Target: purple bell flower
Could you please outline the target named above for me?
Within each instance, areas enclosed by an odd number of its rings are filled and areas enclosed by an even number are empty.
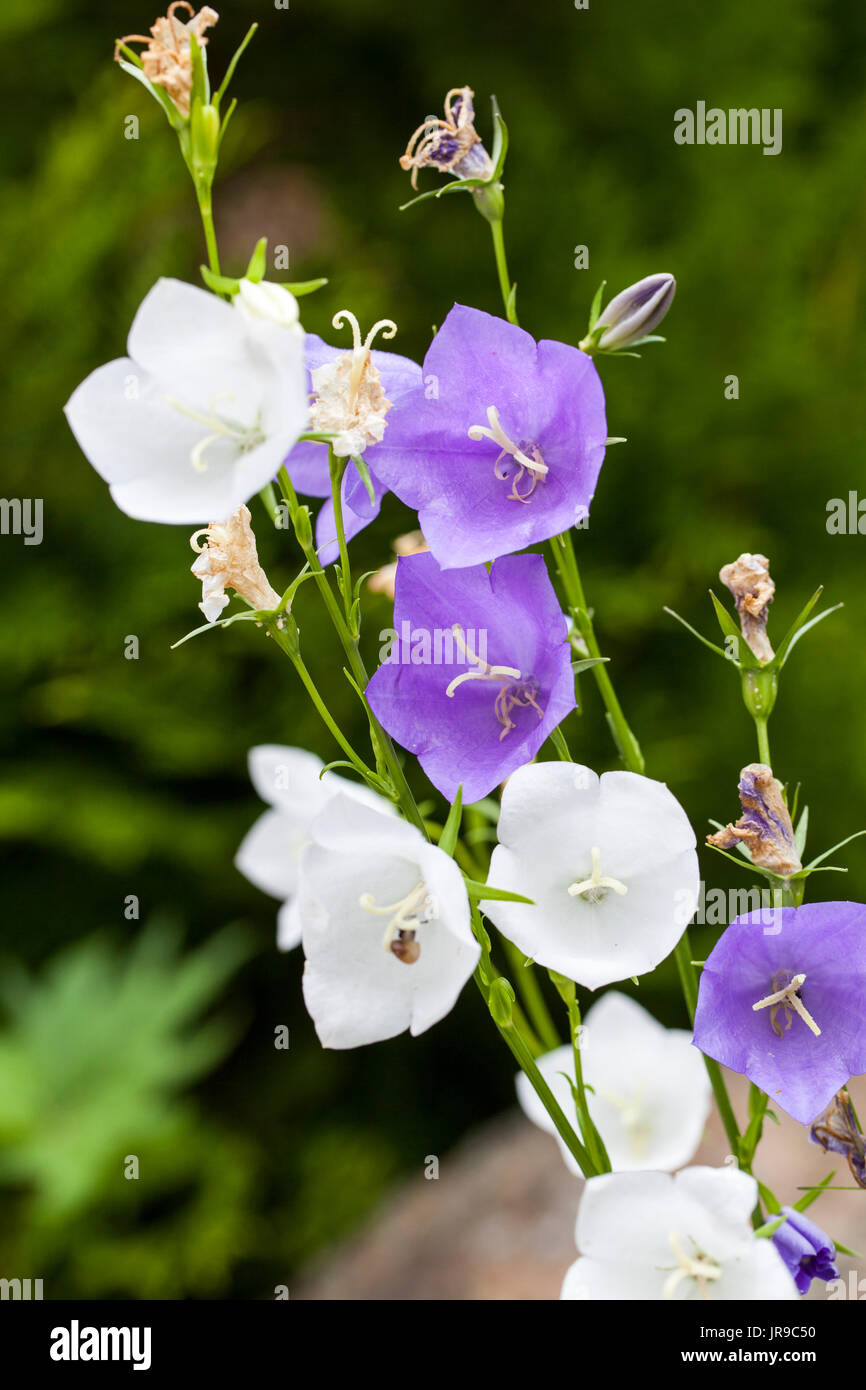
[[[549,339],[538,342],[518,327],[476,309],[454,305],[423,360],[423,383],[403,396],[391,414],[385,436],[372,455],[377,475],[389,490],[419,513],[419,524],[442,569],[466,567],[526,548],[586,520],[608,440],[604,396],[598,373],[589,357],[576,348]]]
[[[451,801],[462,783],[464,804],[480,800],[521,765],[529,762],[576,703],[566,624],[541,555],[517,555],[497,559],[489,572],[484,565],[443,572],[430,552],[398,559],[394,615],[395,637],[388,656],[367,685],[367,698],[376,717],[397,742],[417,756],[431,782]]]
[[[781,1209],[787,1219],[772,1236],[772,1240],[794,1278],[800,1294],[807,1294],[813,1279],[828,1281],[839,1278],[839,1270],[835,1263],[836,1249],[831,1239],[814,1223],[797,1210],[787,1206]]]
[[[695,1018],[694,1043],[701,1051],[736,1072],[744,1074],[797,1121],[808,1124],[825,1108],[851,1075],[866,1072],[866,905],[847,902],[826,902],[794,908],[762,909],[736,919],[724,932],[703,967]]]

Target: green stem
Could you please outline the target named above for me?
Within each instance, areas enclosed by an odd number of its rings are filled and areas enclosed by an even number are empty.
[[[196,185],[197,198],[205,239],[210,270],[217,275],[221,274],[219,257],[212,208],[212,198],[210,186],[205,190]]]
[[[320,562],[313,541],[303,542],[296,526],[296,534],[315,581],[346,655],[352,675],[359,689],[363,692],[369,679],[355,639],[351,632]],[[365,708],[370,724],[371,738],[377,758],[387,770],[397,798],[406,818],[426,835],[425,825],[391,740],[375,718],[365,700]],[[298,499],[284,464],[278,472],[278,481],[294,524],[300,510]],[[339,492],[336,510],[339,510]]]
[[[755,724],[757,735],[759,754],[759,761],[768,766],[771,767],[770,751],[768,733],[768,722],[766,717],[755,716]]]
[[[590,1115],[583,1076],[581,1050],[581,1013],[576,997],[576,991],[572,991],[567,1006],[574,1065],[577,1097],[576,1106],[582,1137],[587,1145],[599,1172],[610,1172],[612,1168],[603,1140]]]
[[[587,605],[573,544],[571,533],[565,532],[553,538],[550,543],[552,554],[576,625],[591,657],[601,657],[601,652]],[[612,733],[628,770],[643,774],[645,763],[638,742],[626,720],[605,663],[600,663],[590,668],[604,703]]]
[[[533,964],[527,964],[523,953],[504,936],[502,939],[506,955],[513,969],[516,985],[534,1029],[540,1040],[544,1051],[551,1051],[559,1046],[561,1041],[543,996]]]
[[[702,1053],[703,1058],[729,1144],[735,1157],[740,1158],[740,1132],[719,1063]],[[675,949],[674,956],[690,1021],[694,1022],[698,993],[696,975],[692,960],[688,931],[686,929]]]
[[[518,321],[512,293],[512,286],[508,272],[502,219],[498,218],[490,223],[500,290],[507,317],[510,322],[517,325]]]
[[[328,443],[329,470],[334,518],[340,558],[341,584],[345,617],[353,642],[357,641],[358,635],[352,612],[352,591],[351,570],[343,521],[341,487],[346,468],[346,459],[337,460],[331,443]]]
[[[595,1176],[597,1170],[589,1153],[578,1138],[537,1066],[531,1051],[516,1023],[504,1025],[494,1020],[495,1025],[521,1068],[525,1073],[554,1124],[555,1128],[574,1157],[584,1176]],[[482,980],[480,971],[476,970],[474,978],[483,997],[488,1000],[489,990]]]

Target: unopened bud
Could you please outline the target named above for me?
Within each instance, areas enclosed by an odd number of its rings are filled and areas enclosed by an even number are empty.
[[[616,295],[604,309],[580,345],[583,350],[609,352],[623,350],[639,343],[652,333],[667,313],[674,299],[676,284],[674,276],[668,273],[656,273],[642,279]]]

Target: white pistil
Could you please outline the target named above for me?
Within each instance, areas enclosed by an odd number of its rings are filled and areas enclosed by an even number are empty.
[[[393,321],[386,319],[379,320],[372,326],[362,343],[360,326],[355,315],[347,310],[342,310],[333,315],[332,325],[339,330],[345,322],[351,326],[353,338],[353,364],[348,386],[349,410],[355,410],[365,371],[370,360],[371,346],[377,334],[381,331],[383,339],[390,340],[397,334],[397,326]]]
[[[372,894],[364,892],[359,899],[359,905],[367,912],[389,918],[383,938],[383,949],[394,954],[406,963],[414,963],[420,954],[420,948],[415,941],[415,934],[418,927],[428,924],[434,916],[433,906],[429,899],[426,885],[422,880],[402,899],[390,905],[377,906]],[[414,945],[415,950],[406,950]]]
[[[625,895],[628,891],[627,886],[615,878],[602,874],[600,849],[595,846],[591,848],[592,869],[590,877],[572,883],[568,888],[568,894],[574,897],[581,896],[593,904],[602,901],[608,889],[619,895]]]
[[[651,1127],[643,1101],[643,1086],[641,1086],[632,1098],[628,1099],[608,1091],[601,1092],[602,1098],[619,1111],[622,1124],[627,1134],[630,1148],[635,1157],[640,1158],[646,1153]]]
[[[476,665],[478,669],[461,673],[446,686],[446,695],[451,699],[461,684],[471,680],[499,681],[500,688],[494,700],[494,711],[497,721],[503,726],[499,742],[516,726],[510,715],[514,707],[533,707],[537,712],[539,719],[543,719],[543,711],[537,703],[538,686],[532,677],[525,677],[519,669],[502,665],[490,665],[470,649],[463,636],[463,630],[460,624],[454,624],[451,630],[466,660]]]
[[[662,1296],[666,1299],[671,1299],[679,1285],[686,1278],[694,1279],[698,1287],[699,1295],[702,1300],[709,1300],[707,1284],[721,1278],[722,1270],[709,1256],[699,1253],[692,1257],[684,1250],[678,1232],[670,1232],[669,1243],[679,1263],[669,1275],[663,1287]]]
[[[791,1027],[791,1010],[796,1012],[816,1038],[821,1035],[821,1030],[804,1005],[798,993],[807,978],[803,972],[793,975],[788,984],[753,1004],[753,1012],[769,1007],[771,1011],[771,1025],[779,1037],[783,1031],[777,1024],[776,1015],[779,1005],[785,1008],[785,1019],[784,1032]]]
[[[166,403],[185,416],[206,427],[210,432],[196,443],[190,451],[190,463],[197,472],[205,472],[208,466],[204,453],[210,445],[224,438],[232,440],[245,452],[264,442],[264,435],[259,427],[249,427],[221,416],[215,409],[216,403],[232,393],[221,393],[213,398],[209,405],[210,414],[205,414],[197,411],[172,397],[166,396]]]
[[[549,471],[537,446],[526,446],[531,448],[531,457],[506,434],[500,422],[497,408],[491,405],[487,409],[489,427],[474,425],[469,428],[468,434],[471,439],[478,441],[486,437],[500,446],[500,452],[494,464],[494,471],[497,477],[503,477],[499,470],[500,461],[508,454],[515,459],[519,470],[513,480],[509,499],[527,503],[537,484]],[[516,490],[525,473],[530,473],[531,485],[527,492],[522,494]]]
[[[451,699],[462,683],[472,680],[520,680],[522,673],[517,668],[501,665],[490,665],[471,650],[464,638],[462,625],[455,623],[452,627],[452,633],[464,658],[479,669],[463,672],[453,679],[446,688],[446,695]]]

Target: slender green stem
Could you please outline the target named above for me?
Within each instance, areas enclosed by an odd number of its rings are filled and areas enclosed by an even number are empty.
[[[552,554],[576,625],[591,657],[598,657],[602,655],[595,633],[592,618],[588,609],[570,531],[553,538],[550,543]],[[613,734],[627,768],[632,772],[643,773],[645,765],[639,744],[624,715],[606,665],[601,663],[591,667],[592,674],[601,695]]]
[[[516,325],[518,321],[512,293],[512,286],[508,272],[502,218],[490,222],[500,290],[503,302],[509,321]]]
[[[265,625],[269,633],[278,645],[290,658],[320,717],[351,763],[365,779],[378,780],[355,751],[349,741],[342,732],[321,696],[309,671],[300,654],[276,621],[269,621]]]
[[[576,1090],[576,1107],[582,1137],[587,1146],[599,1172],[610,1172],[612,1167],[602,1138],[590,1115],[582,1069],[581,1042],[581,1013],[576,997],[576,992],[572,991],[571,996],[567,1002],[569,1025],[574,1063]]]
[[[768,733],[768,722],[766,717],[755,716],[755,723],[757,735],[760,762],[771,767],[770,751]]]
[[[702,1054],[727,1138],[733,1153],[739,1162],[740,1152],[740,1132],[719,1064],[713,1059]],[[690,1021],[694,1022],[698,994],[695,968],[692,964],[692,957],[688,931],[686,929],[675,949],[674,956]]]
[[[347,657],[351,673],[359,689],[363,691],[368,682],[368,675],[355,640],[317,555],[314,542],[302,540],[303,532],[296,527],[296,533],[316,584]],[[391,740],[376,720],[365,700],[365,707],[370,724],[371,738],[377,758],[386,768],[399,802],[408,820],[414,824],[426,835],[425,825]],[[294,523],[300,512],[298,500],[286,468],[282,466],[277,475],[279,484]],[[335,510],[339,510],[339,493]]]
[[[525,1073],[554,1124],[557,1131],[577,1162],[583,1174],[588,1177],[596,1174],[597,1170],[589,1153],[577,1136],[540,1071],[522,1032],[515,1022],[510,1025],[499,1024],[494,1017],[494,1022],[521,1069]],[[489,990],[482,979],[480,971],[476,970],[474,978],[485,1001],[489,1001]]]
[[[205,239],[210,270],[217,275],[221,274],[219,257],[212,210],[212,202],[211,189],[203,190],[196,185],[196,190],[198,203]]]
[[[352,612],[352,588],[351,571],[342,512],[342,482],[346,467],[346,459],[338,460],[334,454],[332,444],[328,443],[329,470],[334,518],[340,558],[341,579],[344,613],[353,641],[358,639]]]
[[[561,1041],[541,990],[533,965],[527,964],[523,952],[505,937],[502,938],[506,956],[513,970],[516,987],[523,1001],[526,1011],[541,1042],[544,1051],[550,1051],[560,1046]]]

